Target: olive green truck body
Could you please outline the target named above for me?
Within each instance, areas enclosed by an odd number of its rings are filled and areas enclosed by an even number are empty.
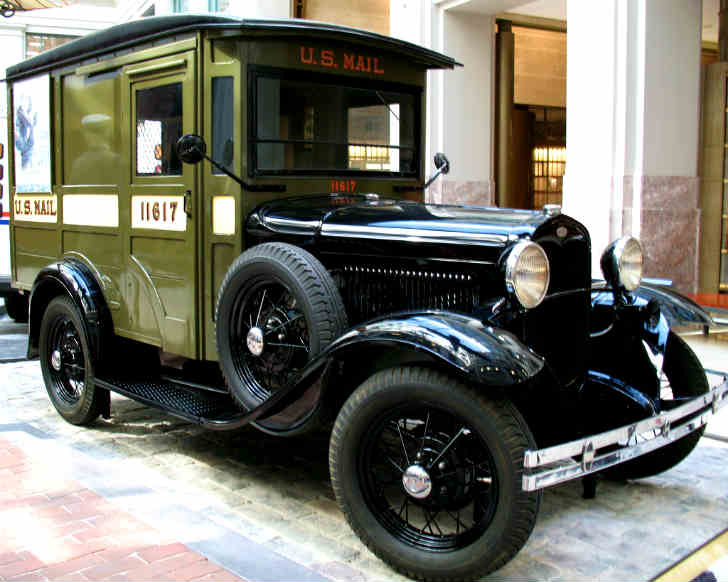
[[[389,38],[335,26],[308,23],[242,20],[211,16],[181,16],[149,19],[121,25],[76,41],[8,69],[9,110],[14,112],[10,133],[11,226],[12,286],[30,292],[42,268],[62,258],[75,258],[87,265],[101,286],[116,335],[160,347],[165,352],[195,359],[216,360],[214,313],[218,289],[231,263],[246,246],[243,221],[253,208],[268,199],[312,193],[350,193],[371,192],[397,197],[421,198],[423,190],[400,188],[421,183],[424,167],[424,91],[427,68],[452,67],[455,62],[437,53]],[[316,106],[299,103],[300,119],[290,118],[290,127],[265,112],[266,87],[285,77],[290,82],[315,80],[325,89],[343,85],[375,95],[391,90],[406,95],[411,105],[408,134],[415,140],[404,172],[358,171],[351,163],[339,173],[330,167],[338,153],[313,151],[313,145],[300,143],[320,132],[333,135],[336,130],[319,126],[341,123],[333,114],[338,96],[332,92],[328,111],[319,110],[326,97],[317,96]],[[186,133],[200,134],[212,146],[210,154],[248,182],[246,189],[209,164],[183,165],[174,153],[175,139]],[[258,122],[258,137],[290,138],[287,147],[279,143],[253,143],[252,125]],[[31,131],[32,158],[26,160],[21,137]],[[255,87],[261,96],[254,111]]]
[[[445,582],[477,579],[509,562],[525,544],[535,524],[543,488],[584,477],[586,496],[594,496],[594,473],[635,479],[663,472],[683,460],[697,444],[707,422],[728,400],[728,374],[709,371],[714,387],[688,345],[669,329],[673,323],[712,324],[704,310],[678,294],[641,284],[643,257],[641,243],[628,235],[611,243],[601,257],[604,282],[593,282],[588,229],[553,206],[540,211],[424,204],[422,191],[451,166],[444,153],[433,156],[437,172],[423,183],[427,69],[455,67],[453,59],[408,43],[362,31],[303,21],[251,21],[210,16],[181,15],[133,21],[70,43],[9,68],[12,285],[29,294],[29,357],[37,356],[49,398],[63,419],[80,426],[110,415],[112,391],[217,431],[250,424],[268,433],[290,437],[333,424],[329,449],[331,485],[341,510],[362,542],[397,571],[418,579]]]

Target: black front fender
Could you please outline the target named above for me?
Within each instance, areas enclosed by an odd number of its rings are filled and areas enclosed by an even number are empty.
[[[463,315],[447,312],[421,312],[396,314],[364,323],[349,330],[329,346],[321,357],[336,360],[348,358],[368,347],[380,352],[394,348],[400,350],[416,352],[456,370],[467,379],[476,383],[494,386],[506,387],[521,383],[535,376],[544,366],[544,359],[524,345],[510,332],[484,325],[480,320]]]
[[[90,268],[79,260],[69,258],[50,264],[41,270],[35,280],[29,300],[29,321],[28,358],[37,357],[41,321],[47,305],[54,297],[65,294],[73,300],[83,317],[92,353],[97,361],[101,361],[101,350],[104,337],[111,332],[112,323],[110,313],[100,285]]]
[[[545,360],[519,341],[513,334],[504,330],[485,325],[478,319],[450,312],[430,311],[393,314],[363,323],[349,330],[331,344],[303,370],[297,381],[278,392],[255,411],[256,418],[280,423],[282,432],[286,424],[292,425],[310,416],[311,412],[330,396],[333,401],[340,401],[361,382],[380,369],[403,364],[433,364],[465,380],[481,386],[506,388],[520,384],[536,376],[544,367]]]
[[[629,293],[635,305],[644,306],[651,300],[655,301],[659,306],[662,313],[671,327],[677,325],[689,323],[704,326],[713,326],[713,320],[706,311],[692,300],[670,289],[642,283],[637,289]],[[605,281],[595,281],[592,286],[592,306],[599,305],[614,305],[613,293],[608,288]]]

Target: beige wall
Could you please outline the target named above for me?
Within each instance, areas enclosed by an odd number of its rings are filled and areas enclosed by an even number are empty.
[[[513,30],[515,38],[515,102],[521,104],[540,105],[566,107],[566,34],[561,32],[518,27],[514,25]]]
[[[304,18],[314,20],[350,26],[388,35],[390,30],[389,21],[389,0],[305,0]]]

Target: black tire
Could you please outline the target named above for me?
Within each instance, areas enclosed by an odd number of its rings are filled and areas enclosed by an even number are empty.
[[[249,410],[261,404],[274,392],[295,379],[298,372],[330,343],[346,330],[346,316],[341,297],[335,283],[326,269],[313,255],[298,247],[284,243],[265,243],[254,247],[241,254],[231,266],[221,286],[216,307],[216,335],[218,355],[223,375],[232,396],[240,405]],[[263,351],[256,355],[249,346],[248,341],[256,328],[258,336],[253,336],[253,344]]]
[[[674,333],[670,332],[666,346],[663,368],[661,400],[669,400],[673,398],[698,396],[709,391],[709,386],[705,372],[699,360],[685,341]],[[701,428],[672,443],[652,452],[609,469],[604,474],[611,479],[619,480],[644,478],[667,471],[679,463],[691,453],[704,433],[705,427]]]
[[[9,317],[19,323],[27,323],[29,315],[28,304],[28,296],[17,293],[13,293],[4,299],[7,312]]]
[[[353,392],[340,411],[331,436],[329,458],[332,485],[339,504],[353,530],[375,554],[402,574],[424,580],[471,580],[498,569],[514,557],[527,540],[535,524],[542,493],[529,493],[522,490],[524,452],[536,444],[522,416],[509,401],[497,396],[486,396],[439,372],[417,367],[399,367],[376,373]],[[430,479],[431,490],[422,500],[407,492],[402,478],[408,470],[414,475],[423,468]]]
[[[86,425],[91,423],[102,413],[103,391],[95,387],[93,381],[93,363],[83,320],[72,300],[63,296],[54,298],[48,305],[43,315],[40,329],[39,350],[41,369],[48,394],[52,403],[60,415],[68,422],[75,425]]]

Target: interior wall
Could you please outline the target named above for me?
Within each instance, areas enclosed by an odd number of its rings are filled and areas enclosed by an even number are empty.
[[[454,180],[490,180],[492,176],[492,144],[493,126],[491,112],[491,102],[493,98],[493,73],[494,17],[447,11],[444,20],[444,52],[465,65],[446,72],[443,91],[444,104],[443,108],[444,124],[443,148],[453,163],[448,178]]]
[[[515,41],[515,103],[562,107],[566,107],[566,33],[555,31],[543,30],[513,26]]]
[[[654,176],[693,176],[697,176],[698,140],[697,120],[700,114],[699,83],[701,51],[701,11],[696,0],[654,0],[646,3],[645,36],[645,89],[644,132],[645,145],[643,174]]]
[[[363,29],[383,34],[388,36],[390,29],[389,0],[338,0],[334,2],[327,0],[306,0],[304,14],[305,19],[334,23]]]

